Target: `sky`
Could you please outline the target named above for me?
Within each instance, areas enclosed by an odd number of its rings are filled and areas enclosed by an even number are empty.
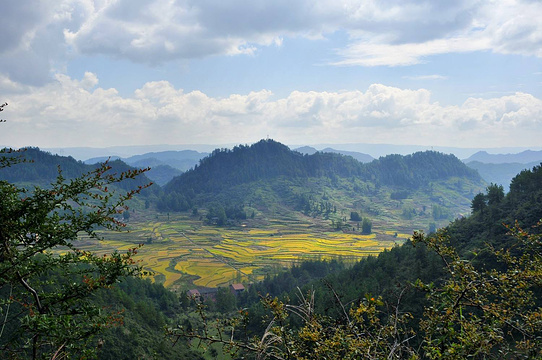
[[[0,145],[13,147],[34,146],[45,148],[175,144],[249,144],[268,137],[287,144],[338,144],[355,143],[468,147],[542,147],[542,2],[537,0],[469,0],[445,1],[423,0],[28,0],[5,0],[2,5],[0,60],[0,102],[9,104],[0,115]]]

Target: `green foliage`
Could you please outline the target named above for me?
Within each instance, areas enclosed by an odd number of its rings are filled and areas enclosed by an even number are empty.
[[[443,260],[449,276],[442,286],[436,287],[432,284],[425,284],[420,281],[417,285],[428,293],[430,304],[426,309],[421,324],[424,340],[425,357],[432,359],[462,359],[474,357],[484,359],[521,358],[540,358],[542,354],[542,327],[539,291],[542,284],[542,236],[538,234],[529,234],[517,226],[508,229],[515,240],[514,249],[490,250],[504,266],[504,271],[497,268],[481,270],[472,263],[461,258],[455,249],[449,246],[449,240],[443,231],[432,237],[426,237],[419,233],[413,235],[414,244],[423,243],[438,254]]]
[[[353,221],[362,221],[362,217],[358,214],[360,213],[354,211],[350,213],[350,220]]]
[[[285,302],[271,296],[263,297],[263,304],[270,312],[268,325],[259,337],[250,337],[246,331],[250,319],[244,311],[235,317],[208,325],[205,315],[201,313],[205,332],[186,331],[181,328],[172,328],[169,335],[175,338],[195,338],[212,343],[221,343],[234,353],[254,353],[259,358],[284,359],[406,359],[463,359],[467,358],[482,359],[522,358],[537,359],[542,355],[542,332],[540,287],[542,283],[542,234],[528,234],[516,225],[508,231],[516,242],[513,250],[490,250],[504,266],[503,271],[496,268],[484,270],[478,269],[473,262],[460,257],[455,249],[449,246],[449,239],[442,230],[432,237],[426,237],[421,233],[414,233],[413,243],[434,252],[443,262],[443,268],[447,275],[439,285],[418,280],[415,287],[427,293],[427,301],[423,316],[417,317],[404,310],[402,302],[406,287],[400,292],[395,302],[385,302],[382,297],[368,295],[351,306],[345,305],[330,284],[339,314],[326,315],[316,311],[315,291],[298,292],[298,303]]]
[[[374,177],[384,184],[400,186],[414,189],[423,185],[427,185],[430,181],[457,176],[473,179],[480,179],[478,173],[474,170],[469,168],[453,155],[447,155],[433,151],[426,151],[404,156],[398,155],[388,155],[372,162],[366,165],[367,170],[374,175]],[[397,191],[396,195],[402,196],[406,194]]]
[[[372,230],[372,224],[371,220],[366,217],[364,217],[362,223],[362,233],[365,234],[371,234]]]
[[[100,291],[91,299],[94,305],[122,313],[122,325],[106,329],[100,334],[101,346],[97,353],[99,360],[137,359],[169,359],[173,360],[192,359],[201,359],[202,357],[190,349],[185,341],[178,342],[175,347],[169,340],[164,337],[164,326],[170,326],[175,322],[171,321],[182,311],[177,295],[158,284],[154,284],[149,281],[131,277],[124,280],[113,288]]]
[[[116,215],[126,210],[125,202],[147,186],[141,185],[126,193],[118,195],[110,191],[111,186],[138,176],[144,170],[131,170],[119,174],[113,173],[110,165],[106,163],[97,167],[92,171],[70,180],[65,179],[62,172],[58,171],[57,180],[46,189],[36,187],[31,190],[18,187],[6,181],[0,181],[0,207],[2,211],[0,222],[0,280],[2,327],[0,334],[0,349],[4,358],[64,358],[77,355],[86,357],[92,354],[94,334],[119,322],[118,314],[107,312],[88,301],[97,290],[110,287],[125,277],[141,275],[141,269],[133,264],[132,256],[138,251],[136,247],[123,254],[117,252],[102,256],[79,250],[77,244],[79,233],[85,233],[91,237],[98,237],[96,230],[101,227],[119,230],[125,225],[116,219]],[[0,158],[0,168],[13,165],[12,154]]]
[[[250,146],[236,146],[232,150],[218,149],[202,160],[198,166],[175,178],[165,186],[164,193],[159,200],[157,206],[160,211],[185,211],[196,205],[203,205],[210,198],[216,201],[217,196],[228,192],[231,199],[231,189],[242,185],[259,182],[268,182],[273,186],[278,179],[288,179],[293,182],[312,178],[328,180],[332,186],[337,187],[341,179],[351,179],[354,183],[359,180],[372,182],[376,190],[381,184],[401,187],[402,190],[392,192],[392,198],[405,199],[411,190],[426,186],[432,181],[446,179],[453,177],[461,177],[481,181],[476,171],[467,167],[456,157],[435,152],[421,152],[406,156],[396,155],[387,156],[368,164],[362,164],[351,157],[338,154],[318,152],[312,155],[303,155],[289,149],[284,145],[272,140],[262,140]],[[332,206],[324,193],[321,200],[311,199],[309,194],[299,195],[295,201],[297,210],[304,211],[307,215],[329,213]],[[235,201],[246,202],[250,194],[246,185]],[[358,191],[364,190],[356,184]]]
[[[236,299],[235,295],[231,292],[229,288],[222,287],[218,289],[216,296],[216,310],[221,313],[225,314],[235,310],[236,306]]]
[[[390,198],[393,200],[400,200],[407,199],[409,195],[409,192],[405,190],[398,190],[400,191],[395,191],[390,194]]]
[[[286,288],[290,296],[280,289],[271,296],[264,297],[264,305],[271,311],[265,329],[253,325],[259,321],[250,319],[257,314],[262,314],[263,307],[251,306],[249,313],[220,323],[221,328],[228,333],[228,337],[213,337],[206,333],[184,332],[172,328],[171,336],[194,337],[207,341],[221,343],[247,357],[251,353],[262,358],[285,359],[360,359],[404,358],[453,359],[537,359],[542,357],[542,292],[542,241],[541,224],[533,219],[542,213],[541,165],[519,175],[514,180],[515,185],[508,194],[500,197],[500,187],[488,187],[488,192],[497,191],[496,201],[486,202],[484,213],[476,212],[470,217],[457,220],[444,229],[429,237],[415,232],[413,241],[361,261],[352,268],[328,276],[321,282],[314,282],[297,296]],[[501,225],[516,216],[518,220],[511,228]]]
[[[478,212],[483,213],[485,209],[487,206],[487,196],[482,193],[478,193],[473,199],[471,205],[472,212],[474,213]]]

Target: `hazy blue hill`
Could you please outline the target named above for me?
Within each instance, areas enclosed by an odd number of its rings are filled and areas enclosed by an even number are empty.
[[[328,152],[341,154],[346,156],[350,156],[359,161],[363,163],[368,163],[374,160],[375,160],[372,156],[364,153],[352,151],[337,150],[329,147],[324,149],[323,148],[322,152]]]
[[[151,169],[146,175],[161,187],[170,181],[170,180],[193,167],[204,157],[208,155],[207,153],[190,150],[183,150],[181,151],[172,151],[152,152],[139,155],[135,155],[127,158],[111,157],[111,160],[119,159],[132,166],[138,168],[145,168],[150,167]],[[87,165],[105,161],[110,157],[96,157],[84,161]]]
[[[96,168],[96,164],[91,165],[74,159],[75,158],[56,155],[43,151],[38,148],[28,148],[25,150],[17,153],[13,153],[9,156],[19,156],[27,161],[9,167],[0,169],[0,180],[3,180],[14,183],[24,183],[30,185],[46,186],[55,181],[58,175],[58,169],[62,169],[62,174],[64,178],[69,179],[78,177]],[[130,189],[152,182],[145,174],[142,174],[135,179],[127,179],[116,185],[123,189]],[[120,173],[134,168],[119,160],[114,160],[109,162],[112,173]]]
[[[486,182],[503,185],[507,189],[512,179],[520,172],[525,169],[529,169],[541,163],[538,161],[526,164],[520,163],[501,163],[497,164],[493,163],[484,163],[477,161],[472,161],[465,164],[468,165],[467,166],[478,171],[478,172]]]
[[[321,152],[334,153],[352,157],[357,160],[363,163],[367,163],[373,161],[374,159],[372,156],[364,153],[353,151],[338,150],[328,147],[320,151]],[[303,154],[310,155],[314,154],[319,151],[313,147],[307,146],[302,146],[293,150]]]
[[[517,163],[526,164],[535,162],[539,163],[542,162],[542,151],[537,151],[528,150],[515,154],[490,154],[485,151],[480,151],[474,154],[468,158],[463,161],[467,163],[475,161],[483,163],[501,164],[506,163]]]
[[[182,171],[186,171],[198,163],[200,159],[201,159],[209,155],[207,153],[190,150],[183,150],[181,151],[172,151],[154,152],[137,155],[124,159],[128,164],[136,166],[145,166],[168,165]]]
[[[173,179],[173,178],[182,174],[182,171],[179,170],[168,165],[157,165],[153,166],[150,166],[151,168],[146,174],[148,178],[149,178],[158,185],[163,186]]]
[[[96,157],[85,160],[83,162],[90,165],[98,163],[102,163],[109,160],[122,160],[122,158],[118,156],[102,156],[100,157]]]
[[[318,152],[318,150],[312,147],[308,146],[302,146],[304,147],[300,147],[293,150],[303,154],[310,155],[314,154],[314,153]]]

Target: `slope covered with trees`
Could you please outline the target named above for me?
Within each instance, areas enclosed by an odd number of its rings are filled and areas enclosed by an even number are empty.
[[[202,160],[198,166],[174,179],[164,187],[164,193],[158,204],[159,209],[178,211],[186,210],[206,203],[210,197],[215,199],[221,195],[233,202],[248,202],[255,191],[249,184],[258,184],[257,188],[271,187],[283,189],[291,188],[288,183],[304,186],[312,179],[328,180],[337,185],[338,179],[352,180],[351,183],[361,182],[363,186],[354,186],[354,191],[361,193],[366,192],[370,187],[374,188],[382,185],[410,190],[415,190],[428,186],[434,181],[444,181],[454,177],[481,183],[479,175],[473,170],[468,168],[454,156],[433,152],[422,152],[407,156],[395,155],[387,156],[364,165],[351,157],[333,153],[318,152],[311,155],[303,155],[290,149],[284,145],[272,140],[262,140],[250,146],[236,146],[232,150],[218,149]],[[285,194],[277,194],[284,199]]]
[[[538,359],[542,354],[542,324],[540,317],[542,302],[542,250],[542,164],[515,176],[507,195],[501,186],[492,184],[472,202],[472,215],[456,221],[428,237],[418,233],[414,235],[413,241],[361,261],[353,267],[327,276],[322,280],[303,285],[298,268],[254,287],[265,297],[262,306],[253,291],[248,293],[243,301],[251,303],[249,315],[221,325],[224,330],[231,330],[236,321],[244,321],[249,330],[248,334],[234,331],[240,351],[276,359],[284,357],[294,359],[316,358],[379,359],[425,358],[434,359],[498,359],[507,358]],[[172,336],[210,338],[176,329],[171,332]],[[301,291],[285,284],[284,279],[292,279],[290,283],[302,286]],[[257,320],[266,311],[271,314],[263,324]],[[250,340],[256,334],[259,341]]]
[[[77,178],[100,167],[101,163],[89,165],[70,157],[55,155],[37,148],[24,148],[17,152],[5,153],[4,156],[11,158],[17,158],[22,161],[17,166],[0,168],[0,179],[8,182],[29,185],[47,186],[56,181],[60,170],[64,178],[69,179]],[[126,190],[139,186],[143,186],[152,182],[145,174],[142,174],[134,179],[127,179],[114,185],[115,188]],[[131,170],[136,169],[119,160],[114,160],[107,162],[111,172],[119,174]],[[142,194],[144,196],[151,193],[157,194],[159,192],[157,185],[145,190]]]

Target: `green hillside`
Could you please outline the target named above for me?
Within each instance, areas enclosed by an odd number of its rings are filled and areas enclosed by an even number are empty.
[[[71,157],[56,155],[43,151],[38,148],[24,148],[19,151],[3,154],[8,157],[17,157],[24,161],[15,166],[0,168],[0,179],[12,183],[21,184],[30,187],[36,186],[46,187],[50,184],[56,181],[60,169],[65,179],[71,179],[76,178],[97,168],[99,164],[86,164]],[[134,179],[127,179],[114,186],[120,189],[127,190],[139,186],[143,186],[152,182],[144,173]],[[110,170],[111,175],[115,173],[119,174],[134,168],[119,160],[114,160],[109,162]],[[158,186],[152,186],[148,189],[146,189],[140,194],[144,197],[153,194],[157,194],[159,190]]]
[[[254,285],[238,302],[238,306],[249,309],[249,327],[251,335],[262,336],[267,323],[258,321],[272,310],[275,316],[282,314],[280,331],[265,331],[267,338],[272,334],[291,342],[263,350],[273,354],[295,353],[291,358],[300,359],[311,353],[317,353],[321,359],[339,354],[354,360],[362,350],[366,358],[398,358],[493,359],[510,358],[537,359],[541,357],[542,325],[539,319],[542,302],[540,242],[542,211],[542,164],[530,170],[523,171],[514,178],[507,195],[501,186],[491,185],[472,202],[472,215],[457,220],[430,237],[416,236],[417,243],[409,242],[360,261],[352,267],[327,275],[323,270],[334,264],[329,262],[301,265],[273,278]],[[258,294],[269,294],[266,311]],[[240,336],[242,344],[254,344]],[[516,222],[523,230],[512,230]]]
[[[302,155],[273,140],[262,140],[250,146],[238,146],[231,149],[216,149],[193,169],[175,178],[164,187],[164,191],[157,204],[160,211],[186,211],[196,208],[209,208],[219,206],[240,210],[229,212],[268,216],[278,213],[294,218],[299,214],[331,220],[343,219],[353,212],[358,212],[382,222],[407,222],[413,227],[428,228],[433,221],[441,225],[468,212],[472,196],[484,188],[485,184],[476,171],[467,167],[454,156],[431,151],[404,156],[398,155],[389,155],[367,164],[361,163],[351,157],[338,154],[317,152],[311,155]],[[233,214],[229,219],[240,219]]]

